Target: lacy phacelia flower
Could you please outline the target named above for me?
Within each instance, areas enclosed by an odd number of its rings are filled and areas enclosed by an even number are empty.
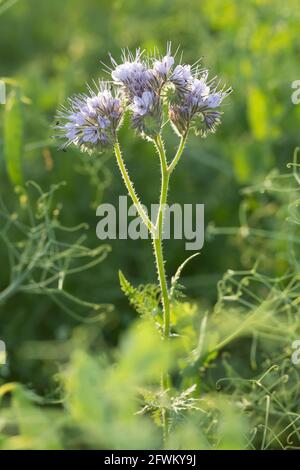
[[[222,102],[231,91],[231,89],[217,91],[217,87],[214,84],[214,80],[209,83],[207,82],[208,72],[201,72],[201,77],[193,76],[186,85],[185,89],[181,87],[177,94],[175,94],[175,98],[169,109],[169,118],[176,132],[180,135],[186,135],[189,129],[193,129],[196,135],[206,136],[208,132],[214,132],[221,119],[222,112],[216,110],[222,103]]]
[[[150,91],[158,85],[155,75],[146,62],[147,61],[142,60],[142,54],[138,48],[135,55],[128,53],[128,58],[123,52],[123,63],[118,65],[115,60],[111,57],[111,61],[114,68],[111,71],[111,75],[114,82],[121,87],[122,92],[129,102],[131,102],[135,96],[141,97],[144,91]]]
[[[105,148],[113,146],[116,141],[116,133],[123,115],[123,110],[121,102],[117,95],[113,95],[105,83],[100,82],[97,91],[89,90],[89,95],[80,95],[69,99],[69,108],[63,107],[58,114],[58,121],[55,127],[59,132],[59,137],[67,139],[62,146],[63,150],[71,144],[74,144],[85,151],[91,152],[95,150],[103,151]]]
[[[209,95],[210,89],[208,85],[206,84],[205,77],[203,77],[200,79],[195,78],[191,83],[191,85],[190,89],[188,93],[188,97],[192,105],[199,107],[203,106],[207,99]]]
[[[186,92],[189,86],[193,79],[193,77],[191,71],[191,66],[189,65],[177,65],[174,70],[170,78],[170,82],[174,85],[177,91],[177,92],[182,93]]]
[[[109,85],[102,81],[96,93],[89,89],[89,95],[80,95],[69,100],[69,109],[65,108],[61,111],[59,116],[60,120],[56,127],[60,132],[60,136],[66,139],[63,148],[73,143],[85,150],[90,151],[98,149],[102,150],[116,143],[116,133],[121,121],[124,112],[129,111],[133,128],[144,138],[152,140],[157,138],[162,129],[165,110],[176,133],[181,136],[186,136],[191,129],[198,135],[205,136],[209,132],[214,132],[221,119],[222,113],[220,109],[223,101],[231,90],[218,90],[215,79],[208,81],[208,71],[199,68],[199,61],[192,65],[179,63],[175,65],[175,59],[171,52],[171,48],[169,44],[166,53],[162,56],[148,56],[138,48],[135,53],[123,52],[122,63],[118,64],[111,56],[112,67],[108,69],[112,79]]]
[[[132,104],[130,107],[132,114],[131,118],[134,129],[136,129],[141,136],[147,139],[153,139],[159,134],[161,130],[162,120],[162,105],[161,100],[159,96],[153,92],[145,91],[141,97],[135,96]]]
[[[157,76],[163,80],[163,81],[167,79],[174,64],[174,59],[169,53],[160,60],[155,60],[153,65],[153,69]]]
[[[133,103],[131,106],[131,108],[134,114],[139,114],[137,115],[143,116],[148,113],[150,113],[153,108],[154,103],[155,99],[154,93],[147,91],[143,92],[142,97],[136,96],[133,99]]]
[[[129,52],[127,56],[123,53],[124,64],[118,65],[115,60],[111,58],[112,63],[114,67],[111,71],[112,78],[116,85],[121,88],[121,92],[128,107],[132,114],[131,121],[134,128],[141,136],[147,139],[153,139],[160,133],[162,124],[162,98],[161,96],[162,86],[166,78],[163,78],[158,69],[162,70],[162,74],[166,74],[171,67],[172,57],[162,59],[161,62],[148,59],[143,59],[143,53],[138,49],[133,57]]]
[[[135,54],[123,54],[123,63],[119,65],[112,59],[113,68],[111,72],[112,79],[121,89],[128,106],[132,113],[132,120],[133,126],[143,137],[153,138],[161,131],[163,111],[163,104],[167,104],[169,111],[169,118],[176,132],[182,136],[192,129],[198,134],[205,136],[209,131],[214,132],[222,114],[217,109],[230,91],[218,91],[213,81],[208,82],[208,71],[199,69],[198,62],[192,66],[187,64],[178,64],[174,66],[175,60],[171,53],[170,44],[164,57],[155,57],[145,58],[143,53],[138,49]]]

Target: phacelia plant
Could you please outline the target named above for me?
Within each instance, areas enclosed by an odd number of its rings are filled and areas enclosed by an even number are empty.
[[[223,102],[232,89],[219,88],[219,81],[215,78],[209,79],[208,71],[200,67],[199,60],[193,65],[181,63],[176,64],[169,45],[166,54],[162,57],[155,54],[149,56],[138,48],[134,54],[128,51],[123,51],[121,63],[117,63],[111,56],[111,64],[107,69],[110,75],[110,81],[99,81],[95,89],[89,88],[87,94],[81,94],[69,99],[69,104],[60,111],[56,128],[60,137],[64,139],[63,150],[72,144],[89,153],[112,149],[126,187],[140,217],[147,227],[152,238],[160,288],[163,313],[162,337],[166,340],[171,336],[170,313],[170,288],[167,281],[164,264],[162,244],[164,216],[164,208],[166,204],[170,178],[182,155],[188,137],[191,132],[204,138],[210,132],[214,132],[221,121]],[[150,220],[137,195],[123,159],[118,134],[125,113],[129,113],[132,126],[139,136],[153,143],[159,156],[161,172],[161,183],[159,207],[155,224]],[[171,161],[167,159],[162,135],[162,131],[166,123],[170,124],[180,139],[177,151]],[[168,423],[165,414],[163,418],[164,436],[168,435]],[[162,379],[162,386],[165,391],[168,387],[168,378],[165,372]]]

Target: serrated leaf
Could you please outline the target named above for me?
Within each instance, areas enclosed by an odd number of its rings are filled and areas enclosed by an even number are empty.
[[[160,296],[160,290],[158,285],[152,284],[140,285],[137,287],[132,286],[130,282],[126,279],[123,273],[119,270],[119,276],[121,288],[122,290],[129,300],[130,303],[137,312],[142,316],[153,318],[153,316],[157,316],[159,312]]]
[[[183,286],[179,285],[179,281],[182,271],[189,261],[200,254],[201,253],[197,252],[188,257],[178,268],[175,274],[172,278],[171,280],[170,299],[172,299],[183,296],[182,292]]]
[[[127,297],[128,296],[134,291],[134,288],[130,283],[125,277],[121,270],[119,270],[119,278],[121,289]]]

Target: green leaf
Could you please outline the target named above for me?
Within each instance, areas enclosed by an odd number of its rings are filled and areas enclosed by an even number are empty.
[[[197,252],[188,257],[178,268],[175,274],[172,278],[171,281],[170,298],[173,299],[178,295],[180,297],[182,293],[181,292],[183,286],[179,285],[179,281],[182,271],[187,264],[194,258],[200,254],[200,252]]]
[[[119,278],[121,289],[127,297],[134,292],[135,289],[125,277],[121,270],[119,270]]]
[[[51,415],[50,411],[38,405],[38,400],[32,393],[26,390],[22,386],[18,386],[13,393],[13,400],[12,404],[17,420],[20,433],[20,441],[23,449],[32,448],[39,450],[57,450],[61,449],[57,426],[58,421],[55,419],[56,415]],[[35,406],[35,401],[37,402]]]
[[[15,89],[10,94],[6,104],[4,120],[4,153],[8,175],[13,185],[21,185],[23,181],[22,164],[21,160],[23,147],[23,125],[22,106],[20,94],[20,89]]]
[[[56,408],[52,408],[43,405],[43,400],[32,392],[25,389],[22,385],[15,383],[7,383],[0,387],[0,399],[6,395],[11,393],[11,400],[6,402],[5,411],[3,414],[4,406],[2,408],[2,418],[1,429],[7,426],[7,430],[10,429],[14,431],[8,431],[5,436],[0,436],[0,450],[27,450],[31,449],[40,450],[59,450],[62,448],[60,440],[60,432],[59,427],[60,425],[61,411]]]
[[[158,285],[152,284],[140,285],[136,287],[132,286],[130,282],[126,279],[122,272],[119,269],[119,277],[121,288],[122,290],[129,300],[130,303],[137,312],[142,316],[159,320],[158,315],[160,312],[159,308],[160,300],[160,290]]]

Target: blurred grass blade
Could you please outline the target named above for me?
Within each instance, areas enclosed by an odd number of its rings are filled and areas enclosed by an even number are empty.
[[[7,0],[9,1],[0,2],[0,15],[2,14],[18,2],[20,0]]]
[[[268,107],[266,97],[262,90],[256,87],[251,87],[248,93],[248,119],[253,135],[258,141],[262,141],[266,139],[268,135],[269,131],[268,112]]]
[[[7,171],[12,184],[19,185],[23,183],[22,163],[21,161],[23,145],[23,126],[22,105],[20,97],[20,90],[14,89],[10,94],[6,103],[4,125],[4,154],[6,162]]]

